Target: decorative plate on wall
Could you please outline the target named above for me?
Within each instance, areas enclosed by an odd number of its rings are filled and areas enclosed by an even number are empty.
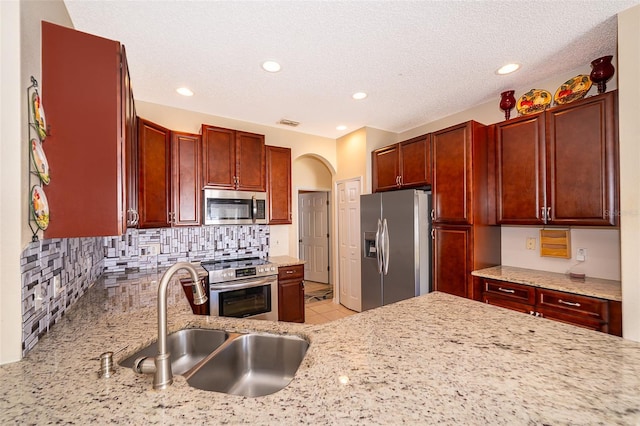
[[[516,108],[519,114],[526,115],[544,111],[550,104],[552,100],[551,93],[543,89],[531,89],[530,91],[522,95],[518,100],[516,104]]]
[[[48,226],[49,222],[49,208],[47,199],[43,189],[40,185],[34,185],[31,191],[31,207],[33,216],[36,223],[38,227],[42,230],[46,230]]]
[[[41,141],[45,139],[47,134],[46,131],[46,122],[45,118],[44,111],[39,95],[36,90],[32,96],[32,106],[33,120],[39,137]]]
[[[34,138],[31,139],[32,160],[36,170],[42,182],[46,185],[50,183],[49,167],[48,162],[42,147],[42,143],[38,140]]]
[[[566,104],[583,98],[587,93],[591,87],[592,83],[590,77],[587,75],[579,75],[567,81],[558,88],[554,96],[554,102],[558,105]]]

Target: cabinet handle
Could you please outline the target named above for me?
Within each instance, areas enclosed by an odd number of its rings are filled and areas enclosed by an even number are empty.
[[[546,211],[544,207],[541,207],[541,215],[543,223],[545,223],[547,222],[546,217]]]
[[[535,316],[536,313],[535,312],[531,310],[529,313],[529,315]]]
[[[551,220],[551,216],[550,211],[551,211],[551,207],[547,207],[546,212],[546,219],[547,221]]]
[[[431,232],[431,236],[432,240],[435,240],[435,229],[432,229]]]
[[[515,290],[511,289],[507,289],[500,287],[499,286],[498,290],[505,293],[509,293],[511,294],[515,293]]]
[[[288,274],[292,274],[295,272],[291,270],[287,270],[286,273]]]
[[[431,209],[430,216],[431,216],[431,220],[434,221],[435,219],[435,210],[433,209]]]
[[[573,302],[565,301],[561,299],[560,299],[557,301],[561,304],[562,304],[575,307],[580,307],[581,305],[581,304],[577,302]]]

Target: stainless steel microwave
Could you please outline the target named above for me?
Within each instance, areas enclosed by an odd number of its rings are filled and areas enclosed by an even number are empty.
[[[204,189],[204,225],[211,225],[261,224],[267,224],[266,209],[266,193],[262,192],[219,190]]]

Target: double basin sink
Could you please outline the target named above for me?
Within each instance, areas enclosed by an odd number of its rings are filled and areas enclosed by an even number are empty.
[[[198,389],[252,397],[268,395],[283,389],[291,382],[308,349],[308,342],[296,336],[251,333],[245,334],[231,333],[219,330],[193,328],[180,330],[167,336],[167,348],[170,355],[173,375],[182,375],[190,386]],[[153,343],[120,362],[120,366],[132,368],[136,360],[142,357],[155,357],[158,352],[157,343]]]

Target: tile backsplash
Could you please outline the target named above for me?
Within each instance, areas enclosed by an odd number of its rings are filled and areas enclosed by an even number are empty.
[[[22,296],[22,350],[24,356],[33,348],[41,337],[45,334],[103,273],[133,272],[155,268],[165,268],[178,261],[195,262],[205,260],[232,259],[242,257],[267,257],[269,253],[269,225],[239,225],[235,226],[215,226],[145,229],[129,229],[124,236],[40,240],[29,244],[21,254]]]
[[[103,273],[103,237],[89,238],[49,239],[30,243],[22,253],[21,260],[22,292],[22,343],[23,357],[49,329],[54,324],[61,318],[66,310],[78,300],[95,280]],[[60,280],[56,290],[56,280]]]
[[[141,270],[158,267],[167,267],[178,261],[196,262],[206,260],[232,259],[243,257],[267,257],[269,250],[269,225],[238,225],[236,226],[213,226],[146,229],[129,229],[125,235],[116,237],[104,237],[105,253],[104,268],[106,272],[118,272],[130,270]]]

